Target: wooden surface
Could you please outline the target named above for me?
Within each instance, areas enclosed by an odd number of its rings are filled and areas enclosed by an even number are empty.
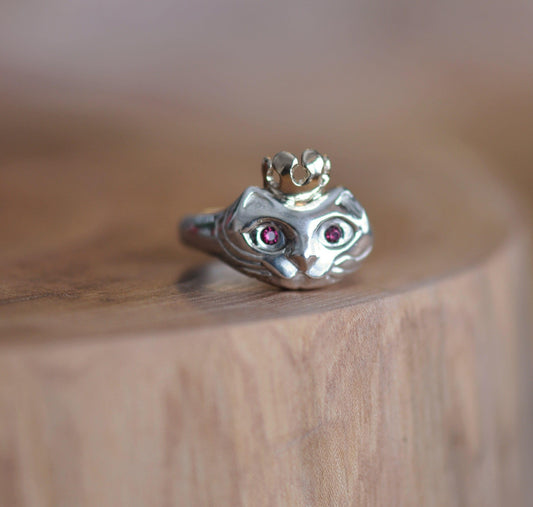
[[[502,245],[521,234],[521,220],[513,202],[483,172],[480,160],[454,144],[439,146],[419,132],[401,133],[383,131],[377,146],[364,133],[352,144],[326,138],[324,149],[333,157],[333,183],[349,186],[369,211],[376,234],[376,250],[363,270],[333,290],[305,293],[281,293],[248,279],[177,243],[175,231],[178,219],[185,213],[231,202],[249,184],[259,184],[261,155],[275,150],[273,143],[255,144],[259,134],[247,125],[249,144],[241,126],[235,126],[235,134],[218,137],[218,127],[207,120],[190,129],[191,119],[181,114],[177,125],[164,118],[114,118],[93,113],[40,110],[5,113],[2,140],[1,233],[2,343],[57,340],[77,336],[185,328],[305,313],[351,305],[388,293],[403,291],[481,263]],[[305,144],[293,136],[288,143],[296,151]]]
[[[430,138],[423,129],[389,126],[377,132],[312,133],[300,137],[282,129],[264,139],[262,127],[227,117],[130,109],[125,111],[8,104],[0,117],[0,281],[0,505],[525,505],[531,429],[527,306],[529,278],[524,275],[528,262],[527,230],[514,199],[484,169],[482,160],[458,144]],[[180,214],[230,202],[246,185],[260,182],[260,157],[283,148],[297,151],[309,145],[329,153],[333,162],[333,183],[349,186],[368,211],[376,233],[376,249],[360,271],[335,288],[305,293],[274,290],[177,244],[174,230]]]

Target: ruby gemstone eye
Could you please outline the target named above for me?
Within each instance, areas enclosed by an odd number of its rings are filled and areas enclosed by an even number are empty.
[[[279,233],[277,229],[273,226],[267,226],[261,231],[260,236],[262,241],[267,245],[274,245],[278,243],[279,239]]]
[[[338,243],[342,237],[343,236],[343,232],[341,228],[339,226],[335,225],[331,225],[326,229],[325,233],[325,237],[328,242],[332,244]]]

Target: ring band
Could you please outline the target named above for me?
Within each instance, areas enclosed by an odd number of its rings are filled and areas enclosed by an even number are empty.
[[[264,188],[252,186],[247,188],[235,202],[225,209],[185,217],[180,224],[181,239],[186,244],[217,257],[242,273],[273,285],[289,289],[313,289],[337,282],[347,274],[355,271],[372,250],[373,242],[372,230],[365,211],[349,190],[340,186],[326,192],[331,165],[328,157],[308,148],[302,153],[301,161],[291,153],[283,151],[271,158],[264,158],[262,165]]]

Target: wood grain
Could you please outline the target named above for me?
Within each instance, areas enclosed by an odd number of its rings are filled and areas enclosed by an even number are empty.
[[[456,144],[436,145],[415,129],[383,129],[378,137],[360,132],[356,142],[326,136],[326,146],[316,146],[332,155],[334,181],[350,187],[367,209],[376,232],[376,250],[359,272],[335,288],[305,293],[274,290],[176,244],[176,219],[187,212],[230,202],[246,185],[260,182],[260,157],[278,150],[276,135],[263,144],[260,129],[237,123],[221,137],[216,119],[180,114],[178,122],[161,113],[131,112],[127,114],[54,108],[13,108],[10,104],[1,116],[0,347],[0,505],[480,505],[525,504],[525,474],[529,456],[526,444],[531,433],[528,411],[528,323],[523,301],[527,299],[527,231],[511,198],[483,171],[479,159]],[[281,147],[299,150],[305,142],[294,135]]]

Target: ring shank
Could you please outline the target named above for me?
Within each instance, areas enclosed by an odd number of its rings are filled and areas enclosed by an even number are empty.
[[[209,212],[187,216],[183,218],[179,226],[179,235],[183,243],[203,251],[216,254],[220,251],[219,243],[217,237],[218,224],[224,210],[214,212]]]

